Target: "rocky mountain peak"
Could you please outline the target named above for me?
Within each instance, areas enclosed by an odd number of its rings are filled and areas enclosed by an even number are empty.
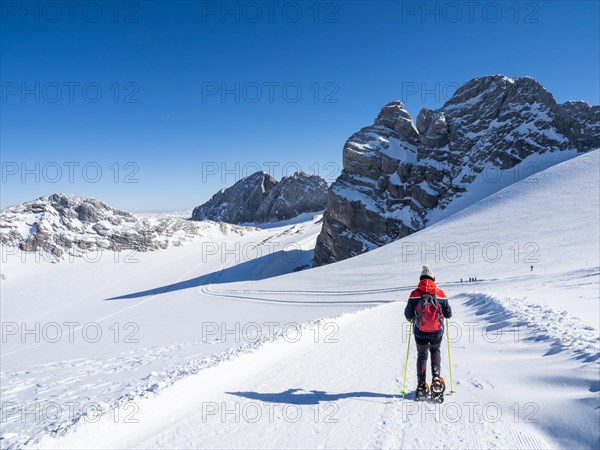
[[[250,222],[263,223],[289,219],[305,212],[314,212],[323,210],[325,206],[328,186],[323,178],[301,172],[285,177],[279,182],[265,172],[257,172],[240,180],[229,188],[217,192],[210,200],[194,209],[192,216],[192,220],[211,220],[237,224]]]
[[[279,183],[271,189],[264,200],[256,211],[255,220],[258,223],[272,222],[291,219],[305,212],[312,212],[321,211],[325,209],[328,185],[324,179],[315,175],[310,175],[303,172],[297,172],[290,176],[283,177]]]
[[[192,220],[200,221],[203,220],[210,220],[231,223],[239,223],[252,222],[256,211],[266,196],[268,191],[277,184],[276,180],[270,175],[262,171],[258,171],[238,181],[229,188],[219,190],[210,200],[194,209],[192,215]]]
[[[62,217],[69,218],[77,218],[80,222],[96,223],[110,215],[120,216],[124,218],[133,219],[133,215],[129,213],[111,208],[100,200],[89,197],[84,197],[60,193],[56,193],[49,196],[40,198],[37,205],[47,213],[55,212]]]
[[[416,139],[417,135],[417,131],[414,125],[411,117],[401,101],[397,100],[389,103],[383,107],[374,122],[374,125],[379,125],[395,131],[398,135],[400,137],[407,139]]]
[[[315,251],[315,265],[330,263],[362,253],[412,233],[479,199],[552,164],[600,146],[600,126],[599,107],[580,102],[557,104],[551,93],[532,77],[509,78],[502,75],[493,75],[473,79],[461,86],[440,109],[422,109],[417,117],[416,127],[401,101],[393,101],[383,107],[372,125],[362,129],[348,139],[343,148],[343,171],[330,188],[321,232]],[[488,173],[496,173],[495,178],[488,178]]]
[[[527,76],[512,79],[502,75],[492,75],[473,79],[461,86],[449,100],[444,105],[442,109],[447,110],[451,110],[457,106],[464,106],[468,104],[476,105],[485,109],[491,109],[495,108],[498,110],[503,108],[504,103],[512,104],[510,103],[530,104],[537,103],[552,107],[556,106],[556,101],[550,92],[535,79]]]

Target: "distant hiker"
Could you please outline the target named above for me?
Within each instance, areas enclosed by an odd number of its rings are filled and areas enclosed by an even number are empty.
[[[533,265],[530,266],[530,271],[533,271]]]
[[[463,279],[461,277],[460,282],[461,283],[463,283]]]
[[[452,311],[444,291],[436,287],[434,274],[428,265],[423,265],[418,287],[410,294],[405,311],[405,316],[408,321],[413,321],[413,331],[415,338],[417,350],[417,370],[418,384],[416,392],[416,400],[424,400],[429,391],[429,387],[426,382],[426,370],[429,351],[431,353],[432,387],[432,393],[441,391],[442,395],[445,387],[444,380],[440,375],[441,363],[441,355],[440,348],[444,331],[444,318],[452,318]]]

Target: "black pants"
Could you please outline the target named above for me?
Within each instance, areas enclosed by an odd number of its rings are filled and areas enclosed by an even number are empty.
[[[426,369],[429,351],[431,354],[431,360],[432,376],[440,376],[441,357],[440,346],[441,348],[442,337],[432,340],[426,339],[415,338],[417,349],[417,374],[419,383],[426,380]]]

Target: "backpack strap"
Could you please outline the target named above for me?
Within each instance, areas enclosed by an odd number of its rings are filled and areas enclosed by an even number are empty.
[[[415,306],[415,322],[418,323],[420,322],[420,319],[422,311],[423,301],[423,296],[427,294],[427,293],[422,291],[418,288],[415,290],[420,294],[419,297],[415,297],[417,298],[417,302]]]

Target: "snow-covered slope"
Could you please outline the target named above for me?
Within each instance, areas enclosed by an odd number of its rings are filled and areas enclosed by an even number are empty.
[[[182,246],[151,252],[140,252],[133,250],[90,252],[79,258],[64,258],[59,265],[37,253],[20,252],[11,246],[2,246],[2,266],[0,314],[2,323],[0,394],[3,409],[1,448],[14,447],[42,434],[60,432],[80,421],[88,405],[105,411],[112,404],[151,394],[192,373],[254,347],[278,332],[285,323],[317,320],[323,313],[335,315],[353,308],[338,304],[325,309],[229,301],[198,293],[205,285],[275,276],[309,267],[322,216],[305,215],[302,224],[295,221],[273,224],[264,230],[252,227],[225,226],[244,230],[244,233],[221,233],[218,228]],[[248,320],[263,324],[261,332],[253,335],[252,342],[233,336],[222,339],[219,332],[203,336],[203,326],[233,329]],[[45,415],[23,418],[20,414],[27,408],[43,407],[58,404],[63,414],[58,419]],[[202,227],[211,222],[194,222],[196,226]]]
[[[2,348],[2,407],[26,404],[29,408],[49,402],[102,402],[102,406],[122,405],[96,422],[86,415],[31,424],[16,410],[5,420],[3,447],[30,440],[30,446],[69,448],[524,448],[565,447],[596,448],[600,445],[599,318],[599,150],[563,163],[523,180],[420,232],[363,255],[331,265],[276,277],[274,266],[290,270],[292,257],[281,247],[285,242],[309,250],[319,230],[318,220],[262,230],[245,245],[209,260],[201,261],[200,244],[141,254],[137,264],[127,265],[113,262],[27,265],[14,258],[2,266],[8,276],[2,283],[2,321],[46,324],[74,320],[98,323],[109,337],[93,345],[75,335],[75,341],[25,343],[11,335]],[[442,405],[418,404],[401,396],[408,334],[403,314],[407,294],[414,288],[423,262],[430,263],[455,312],[450,324],[454,392]],[[138,343],[126,343],[110,334],[113,324],[136,324]],[[242,249],[268,248],[261,257],[235,261]],[[410,352],[407,388],[415,388],[414,345]],[[450,388],[447,352],[443,347],[443,374]],[[299,258],[310,257],[310,252],[298,252]],[[234,241],[222,241],[229,250]]]

